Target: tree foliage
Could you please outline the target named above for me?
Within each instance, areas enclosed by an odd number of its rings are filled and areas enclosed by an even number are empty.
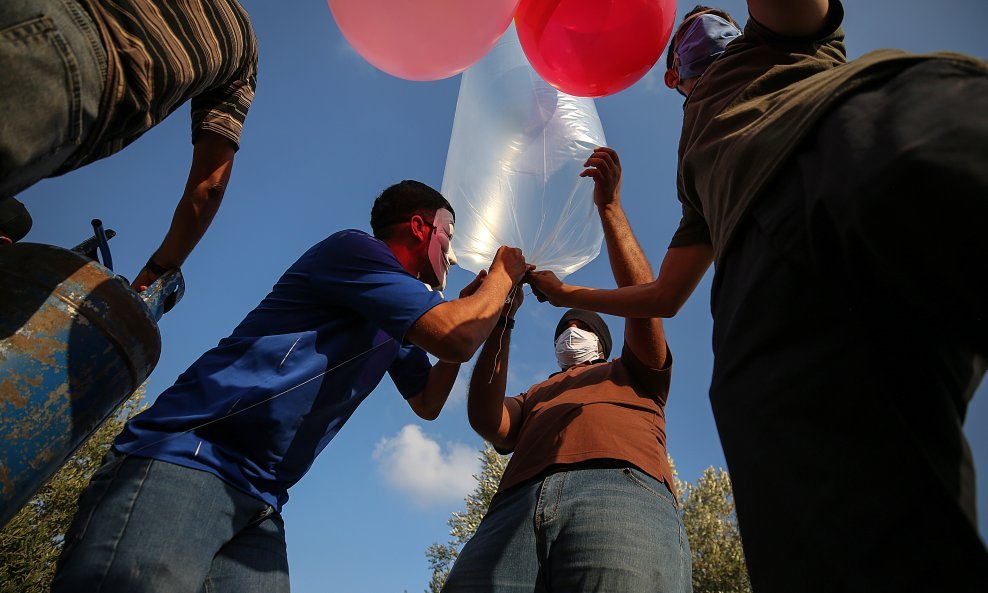
[[[694,593],[751,593],[751,587],[748,577],[737,524],[732,489],[728,473],[724,470],[708,467],[694,485],[687,482],[677,494],[681,502],[681,513],[691,550]]]
[[[445,544],[434,543],[427,548],[426,555],[432,573],[428,593],[439,593],[462,546],[472,537],[487,511],[491,501],[497,490],[500,480],[509,458],[496,452],[491,444],[485,442],[480,457],[482,463],[481,472],[473,477],[478,481],[474,491],[464,499],[466,508],[464,512],[453,512],[451,517],[447,522],[450,527],[451,540]]]
[[[0,593],[48,593],[64,536],[77,508],[79,496],[88,484],[113,440],[122,429],[125,422],[142,408],[141,402],[145,390],[143,386],[85,441],[60,469],[0,532]]]
[[[748,578],[735,514],[733,496],[729,476],[725,470],[708,467],[695,484],[681,481],[670,458],[675,491],[681,504],[681,513],[692,551],[694,593],[751,593],[751,587]],[[465,498],[466,509],[462,512],[454,512],[449,520],[451,540],[445,544],[433,543],[425,552],[433,575],[426,593],[439,593],[459,552],[476,530],[490,505],[509,457],[498,454],[489,443],[485,443],[481,455],[482,467],[479,475],[474,476],[478,483],[474,491]]]

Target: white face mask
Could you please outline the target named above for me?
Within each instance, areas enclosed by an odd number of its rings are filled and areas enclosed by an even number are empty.
[[[600,342],[596,334],[571,326],[564,330],[557,339],[555,343],[555,352],[558,363],[563,370],[575,365],[600,358],[601,354]]]
[[[433,285],[433,288],[440,291],[445,289],[447,273],[450,266],[456,265],[455,255],[450,245],[453,234],[453,215],[447,209],[438,209],[433,222],[433,230],[428,251],[429,260],[437,280],[437,285]]]

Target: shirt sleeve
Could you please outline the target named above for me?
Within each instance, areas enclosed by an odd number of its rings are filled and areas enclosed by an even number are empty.
[[[682,217],[679,226],[670,243],[669,247],[683,247],[696,244],[712,244],[708,225],[702,214],[680,195],[680,201],[682,205]]]
[[[332,236],[319,246],[311,266],[310,281],[323,299],[330,303],[346,307],[368,320],[401,343],[410,327],[427,311],[444,301],[443,296],[412,276],[403,268],[389,248],[381,241],[359,231],[343,231]]]
[[[640,361],[629,346],[625,342],[621,358],[616,361],[623,365],[631,377],[637,384],[640,393],[654,398],[662,405],[666,403],[671,382],[672,352],[667,346],[666,365],[660,369],[649,367]]]
[[[411,343],[402,346],[395,360],[389,368],[388,372],[397,389],[406,400],[422,392],[426,385],[432,366],[425,351]]]
[[[255,93],[257,82],[257,57],[256,42],[252,42],[245,62],[227,82],[193,98],[191,102],[192,128],[192,143],[195,144],[203,131],[214,132],[228,139],[239,149],[240,139],[244,122]]]

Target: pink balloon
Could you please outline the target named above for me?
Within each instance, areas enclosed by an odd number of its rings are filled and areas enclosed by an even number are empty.
[[[332,14],[344,36],[359,54],[376,67],[392,75],[409,80],[437,80],[458,74],[477,61],[491,49],[510,24],[519,0],[328,0]]]
[[[535,70],[552,86],[570,95],[589,97],[599,97],[619,92],[639,80],[658,60],[671,34],[675,16],[675,0],[521,0],[516,15],[516,25],[523,50]]]

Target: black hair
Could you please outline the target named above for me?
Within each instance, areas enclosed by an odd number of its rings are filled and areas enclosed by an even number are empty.
[[[387,238],[391,233],[391,229],[394,225],[408,221],[411,217],[417,214],[431,214],[440,209],[445,209],[452,213],[455,220],[455,212],[450,204],[441,193],[426,184],[413,180],[404,180],[385,189],[376,199],[372,207],[370,223],[374,236],[380,239]]]
[[[673,65],[676,40],[677,36],[682,28],[682,24],[691,17],[702,12],[708,12],[721,17],[731,23],[740,30],[741,26],[726,11],[702,5],[698,5],[684,15],[679,27],[675,30],[669,42],[666,58],[666,63],[667,69],[671,69]]]

